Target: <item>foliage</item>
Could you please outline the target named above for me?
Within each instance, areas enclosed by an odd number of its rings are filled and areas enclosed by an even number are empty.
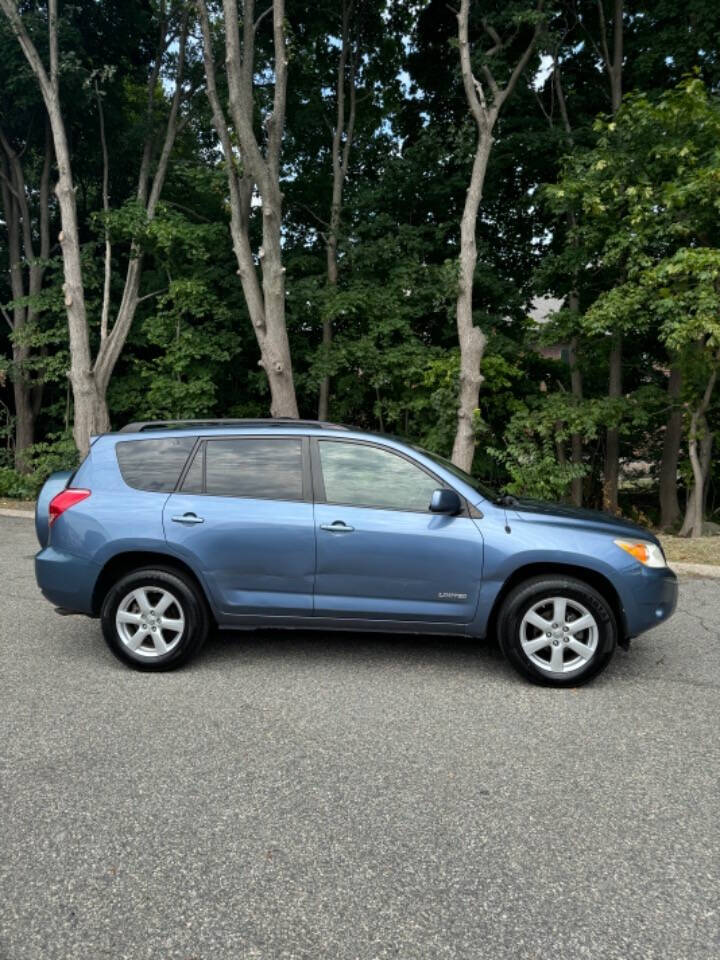
[[[623,106],[614,118],[602,69],[597,3],[563,0],[545,7],[548,25],[539,54],[498,122],[477,231],[478,262],[473,292],[474,320],[489,337],[475,426],[478,445],[473,470],[494,486],[533,496],[568,498],[572,477],[582,475],[585,503],[600,503],[605,427],[619,426],[622,461],[645,464],[649,494],[623,502],[652,516],[669,401],[665,392],[670,363],[682,366],[681,406],[686,429],[720,347],[720,120],[718,111],[720,6],[707,0],[634,4],[624,20]],[[326,1],[311,5],[286,2],[290,55],[287,117],[283,157],[283,252],[288,330],[301,416],[316,416],[319,382],[331,374],[330,418],[403,435],[447,456],[452,448],[459,365],[454,306],[459,225],[475,143],[458,65],[456,17],[446,2],[354,4],[352,30],[358,114],[341,211],[337,288],[327,284],[326,235],[331,199],[331,149],[339,52],[340,6]],[[139,417],[267,416],[269,395],[230,243],[224,158],[217,152],[196,44],[190,47],[183,121],[156,216],[149,224],[137,197],[138,168],[148,124],[158,133],[153,150],[158,153],[169,88],[160,75],[152,117],[144,113],[149,69],[157,39],[157,5],[131,0],[122,4],[61,4],[61,94],[73,157],[91,339],[96,350],[100,334],[105,236],[113,243],[113,304],[119,304],[128,256],[143,255],[142,299],[107,395],[114,427]],[[0,474],[2,489],[32,491],[43,473],[71,457],[64,430],[73,421],[67,379],[69,360],[55,198],[50,204],[52,246],[41,292],[19,304],[36,307],[37,318],[15,338],[29,349],[16,361],[8,325],[0,318],[0,403],[15,414],[14,383],[22,376],[35,390],[38,412],[30,476],[9,475],[11,445]],[[20,153],[34,204],[44,151],[44,114],[39,94],[5,19],[0,17],[0,129]],[[509,64],[526,41],[528,1],[475,0],[470,23],[477,72],[490,42],[482,21],[502,32],[516,13],[518,33],[504,54]],[[609,347],[617,333],[623,336],[623,397],[608,401]],[[8,234],[0,217],[0,305],[11,312]],[[97,79],[108,143],[110,211],[103,210]],[[46,4],[23,4],[29,29],[46,56]],[[527,319],[537,294],[557,296],[560,309],[542,326]],[[258,23],[256,58],[260,78],[273,52],[269,17]],[[572,132],[566,131],[548,58],[557,64]],[[253,250],[260,249],[262,211],[255,198],[250,215]],[[270,85],[257,84],[256,122],[267,116]],[[720,475],[714,461],[707,511],[720,503]],[[570,346],[582,381],[582,397],[572,395]],[[691,475],[683,443],[678,476],[685,488]],[[717,398],[707,412],[708,430],[720,428]],[[332,320],[334,342],[322,345],[323,319]],[[573,435],[582,441],[581,462],[570,463]]]
[[[538,499],[561,500],[573,478],[586,476],[587,467],[569,462],[564,449],[574,431],[581,433],[586,440],[594,440],[609,413],[608,402],[596,401],[576,402],[573,397],[565,393],[556,393],[546,398],[536,397],[520,405],[511,418],[504,436],[502,447],[490,447],[488,452],[505,467],[510,478],[505,488],[509,493],[530,496]]]
[[[10,466],[0,464],[0,496],[22,499],[32,499],[36,497],[49,475],[57,471],[74,469],[78,464],[78,455],[71,433],[48,435],[47,439],[28,448],[26,458],[29,468],[28,473],[20,473]]]

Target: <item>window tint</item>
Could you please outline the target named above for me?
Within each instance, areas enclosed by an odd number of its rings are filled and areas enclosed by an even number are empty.
[[[319,441],[321,463],[327,502],[333,503],[404,510],[428,511],[432,493],[439,485],[438,481],[402,457],[388,451],[362,444]]]
[[[200,494],[204,492],[203,464],[205,443],[201,443],[198,447],[191,464],[186,474],[181,487],[182,491],[186,493],[196,493]]]
[[[169,492],[174,490],[179,476],[194,445],[195,439],[190,437],[124,441],[116,443],[116,454],[123,479],[129,486],[148,491]]]
[[[243,439],[209,440],[206,444],[206,493],[212,495],[246,497],[262,499],[278,499],[299,500],[303,499],[302,468],[302,440],[294,438],[241,438]]]

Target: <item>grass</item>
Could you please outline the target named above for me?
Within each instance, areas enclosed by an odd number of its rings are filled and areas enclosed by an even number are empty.
[[[671,562],[682,562],[715,565],[720,565],[720,536],[705,537],[693,539],[689,539],[665,535],[661,535],[660,539],[667,558]]]

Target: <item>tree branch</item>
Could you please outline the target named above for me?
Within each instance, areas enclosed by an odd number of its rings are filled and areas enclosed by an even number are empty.
[[[285,29],[284,0],[274,0],[273,7],[273,36],[275,67],[275,83],[273,109],[269,122],[269,133],[267,157],[269,167],[275,179],[279,175],[280,154],[284,128],[287,90],[287,53],[285,41]]]
[[[110,211],[109,196],[109,161],[105,131],[104,114],[101,96],[97,80],[94,79],[94,88],[98,111],[102,159],[102,192],[103,208],[106,218],[105,231],[104,280],[101,314],[100,337],[102,342],[107,338],[109,320],[111,279],[111,244],[107,217]]]
[[[14,0],[0,0],[0,8],[4,12],[33,72],[36,76],[46,101],[53,100],[57,94],[56,88],[52,85],[38,52],[27,32],[23,21],[18,11]]]
[[[343,147],[343,155],[342,162],[343,178],[346,178],[349,161],[349,157],[354,135],[354,129],[356,117],[356,110],[355,57],[353,56],[351,60],[349,83],[350,102],[349,115],[345,136],[345,141]]]
[[[99,383],[106,387],[132,324],[139,301],[138,294],[143,268],[143,254],[137,243],[133,241],[121,300],[112,329],[101,343],[94,367]],[[182,81],[186,50],[188,15],[186,11],[181,21],[176,80],[176,85],[166,129],[164,141],[146,208],[147,221],[152,221],[163,188],[169,161],[177,130],[177,117],[182,90]],[[149,177],[149,161],[145,168],[146,177]],[[155,66],[159,69],[161,51]],[[167,37],[167,31],[163,28],[160,34]]]
[[[624,0],[615,0],[614,9],[613,36],[613,53],[611,57],[608,45],[607,32],[607,24],[604,9],[603,0],[596,0],[600,26],[601,37],[602,55],[610,84],[612,110],[615,114],[620,106],[622,98],[622,70],[623,48],[623,24]]]
[[[142,204],[146,204],[154,136],[152,127],[153,121],[155,91],[161,67],[163,54],[167,48],[168,37],[165,0],[161,0],[160,11],[161,9],[159,36],[154,64],[148,79],[147,94],[146,122],[147,126],[138,179],[137,197]]]
[[[600,36],[602,52],[605,67],[611,80],[612,80],[612,66],[608,47],[606,29],[607,31],[603,0],[596,0],[599,18],[600,28]]]
[[[254,32],[256,32],[261,22],[273,9],[273,3],[272,1],[266,9],[255,21],[253,26]]]
[[[252,83],[254,64],[254,34],[252,18],[254,7],[253,0],[245,0],[244,11],[243,49],[241,53],[236,0],[223,0],[226,54],[226,71],[229,93],[230,113],[240,145],[243,161],[248,165],[263,197],[268,192],[269,184],[268,170],[253,130],[253,119],[254,107],[252,93]]]
[[[14,331],[13,323],[11,319],[4,306],[0,304],[0,310],[9,327],[10,331]]]
[[[574,145],[574,139],[561,79],[560,70],[560,66],[556,58],[553,73],[553,80],[561,116],[568,141],[571,147]]]
[[[542,27],[539,20],[535,26],[532,38],[517,63],[508,81],[501,92],[498,107],[511,95],[516,85],[519,78],[524,71],[535,48]],[[536,7],[536,11],[538,14],[542,12],[544,5],[544,0],[538,0]]]
[[[50,68],[50,83],[57,98],[59,92],[59,75],[58,71],[57,14],[57,0],[48,0],[49,38]]]
[[[163,288],[141,296],[136,299],[136,303],[139,304],[147,300],[160,295],[161,294],[166,293],[168,288]]]
[[[176,137],[178,126],[178,114],[182,92],[183,77],[187,43],[188,23],[187,12],[183,19],[180,33],[176,82],[162,150],[155,174],[147,207],[147,213],[148,219],[152,219],[164,185],[170,156]]]
[[[260,332],[264,329],[264,309],[262,295],[250,245],[248,231],[249,199],[252,183],[241,181],[235,168],[234,155],[227,122],[217,91],[216,80],[216,71],[208,11],[205,0],[196,0],[203,38],[203,53],[206,81],[206,90],[217,135],[224,153],[230,197],[231,231],[238,269],[251,318],[256,330]]]
[[[46,117],[45,126],[45,151],[40,183],[39,203],[40,239],[40,257],[44,262],[49,258],[50,252],[49,198],[50,194],[50,180],[53,155],[52,137],[49,122]]]
[[[481,21],[484,29],[493,41],[495,46],[486,51],[486,56],[491,56],[503,49],[504,44],[495,28],[484,18]]]
[[[485,129],[489,122],[488,109],[482,88],[474,76],[472,71],[469,38],[469,0],[461,0],[461,5],[457,17],[461,73],[467,100],[472,114],[479,128]]]

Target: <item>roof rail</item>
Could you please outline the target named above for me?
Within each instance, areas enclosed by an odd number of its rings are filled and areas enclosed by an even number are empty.
[[[255,426],[262,427],[270,427],[274,426],[285,427],[291,426],[346,430],[350,428],[345,425],[323,421],[288,418],[260,418],[163,420],[131,422],[122,427],[118,432],[122,433],[141,432],[158,429],[219,428],[236,426],[241,427]]]

